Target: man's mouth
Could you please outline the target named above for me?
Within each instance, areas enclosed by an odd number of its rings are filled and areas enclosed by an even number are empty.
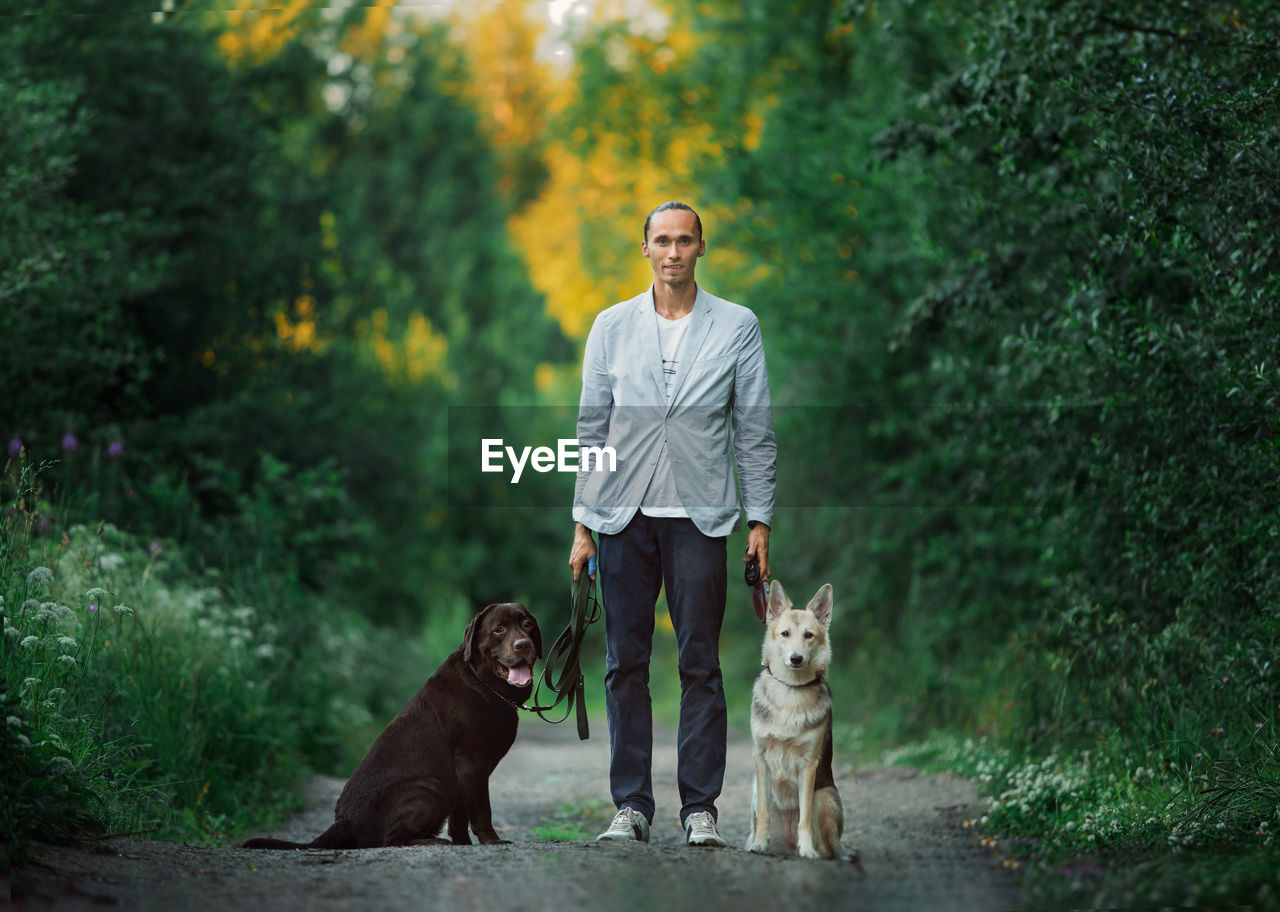
[[[508,667],[498,662],[497,666],[501,675],[509,684],[519,687],[527,686],[531,683],[532,675],[532,668],[530,664],[524,663]]]

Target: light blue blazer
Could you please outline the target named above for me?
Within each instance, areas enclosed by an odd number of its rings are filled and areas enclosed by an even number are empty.
[[[619,533],[639,509],[665,440],[681,503],[697,527],[707,536],[722,537],[737,529],[744,511],[747,520],[772,524],[776,470],[776,445],[761,329],[753,312],[698,288],[672,402],[667,406],[652,287],[635,298],[614,305],[597,315],[586,341],[577,435],[580,447],[612,447],[617,456],[616,471],[608,471],[598,461],[582,460],[573,502],[573,518],[595,532]]]

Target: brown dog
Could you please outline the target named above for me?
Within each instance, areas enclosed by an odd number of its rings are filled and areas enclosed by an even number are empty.
[[[488,779],[515,739],[518,723],[516,703],[528,699],[532,690],[532,665],[543,654],[540,631],[533,615],[520,603],[487,605],[468,625],[460,649],[451,655],[382,732],[346,784],[335,806],[335,824],[307,845],[268,838],[248,839],[242,847],[262,849],[309,848],[354,848],[443,843],[438,834],[447,819],[449,836],[454,844],[469,844],[468,825],[482,844],[502,843],[492,826]]]

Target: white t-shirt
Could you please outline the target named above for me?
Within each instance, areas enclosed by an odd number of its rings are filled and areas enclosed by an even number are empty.
[[[681,501],[675,483],[665,442],[658,456],[654,474],[641,503],[641,512],[650,516],[662,518],[689,517]],[[666,401],[669,406],[672,399],[684,351],[684,344],[693,311],[673,321],[662,317],[655,312],[658,332]]]

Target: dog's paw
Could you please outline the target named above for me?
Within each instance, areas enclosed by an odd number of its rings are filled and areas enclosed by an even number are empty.
[[[810,859],[823,859],[825,856],[812,845],[805,845],[803,844],[798,847],[798,855],[803,858]]]
[[[767,852],[767,840],[752,838],[748,842],[744,847],[746,851],[763,854]]]

